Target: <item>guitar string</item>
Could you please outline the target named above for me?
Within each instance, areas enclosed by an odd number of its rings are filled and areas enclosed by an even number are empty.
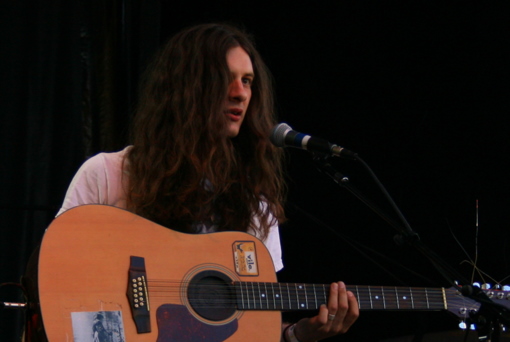
[[[434,296],[443,297],[443,289],[430,289],[410,287],[411,288],[399,288],[395,289],[391,287],[386,288],[376,287],[359,287],[356,289],[348,287],[348,290],[354,290],[355,292],[365,294],[364,293],[382,296],[391,296],[394,292],[399,293],[399,297],[406,295],[407,297]],[[188,282],[172,281],[149,281],[149,286],[153,291],[164,290],[166,288],[174,289],[179,292],[182,287],[189,288],[217,287],[217,289],[228,288],[227,292],[231,291],[231,287],[235,289],[238,283],[218,285],[212,284],[199,284],[195,285]],[[253,287],[248,289],[243,289],[244,292],[249,291],[249,292],[274,293],[275,288],[271,288],[272,283],[249,283],[243,282],[247,286]],[[296,290],[301,293],[305,292],[307,294],[316,292],[322,288],[322,285],[315,286],[315,290],[312,285],[306,285],[305,289]],[[279,288],[283,293],[288,288],[295,292],[296,291],[295,286],[293,285],[282,284]],[[254,290],[254,287],[262,286],[266,285],[264,291],[258,288]],[[329,285],[324,290],[318,292],[329,292]]]
[[[417,288],[413,287],[407,288],[396,288],[399,292],[411,291],[407,294],[397,296],[390,293],[396,290],[391,287],[376,287],[358,286],[355,294],[361,305],[370,303],[367,308],[380,309],[385,308],[427,310],[431,308],[444,309],[443,289]],[[182,297],[187,295],[187,290],[192,290],[196,287],[202,289],[200,300],[208,302],[204,307],[225,305],[231,307],[238,304],[235,285],[229,284],[230,289],[222,289],[226,284],[218,288],[218,285],[201,284],[193,285],[187,282],[156,280],[149,280],[150,301],[174,299],[180,301]],[[259,293],[268,293],[254,289],[243,290],[246,296],[245,300],[248,306],[258,307],[282,307],[282,305],[276,305],[274,297],[255,297]],[[449,309],[470,307],[460,295],[455,295],[455,290],[446,290],[447,299],[456,299],[459,303],[449,303]],[[309,296],[308,301],[312,309],[316,309],[322,302],[314,300],[313,284],[304,284],[306,294],[301,293],[302,297]],[[298,308],[297,303],[305,299],[293,294],[290,298],[276,299],[280,301],[290,301]],[[249,286],[265,284],[270,286],[276,283],[246,283],[242,283]],[[213,287],[212,296],[203,296],[208,292],[207,287]],[[295,287],[295,284],[279,284],[283,287]],[[426,292],[429,298],[423,299],[424,294],[415,291]],[[315,289],[322,288],[322,285],[315,285]],[[267,291],[271,295],[274,291]],[[195,307],[201,306],[197,302]],[[287,295],[283,292],[282,296]],[[377,291],[381,291],[380,295]]]
[[[218,288],[227,287],[235,288],[237,284],[243,284],[246,286],[251,286],[252,288],[243,291],[268,292],[274,292],[274,289],[267,289],[267,288],[276,283],[265,283],[249,282],[225,284],[221,285],[215,284],[200,284],[194,285],[189,282],[173,281],[151,280],[148,282],[150,287],[154,292],[158,289],[166,288],[170,287],[171,289],[184,287],[188,288],[199,287],[197,288],[210,286]],[[391,293],[398,293],[403,296],[403,295],[419,297],[424,295],[429,296],[440,296],[442,299],[443,289],[436,289],[412,287],[407,288],[403,287],[397,287],[396,289],[392,287],[377,287],[359,286],[356,288],[349,288],[347,289],[359,293],[377,294],[380,293],[380,296],[391,296]],[[323,285],[315,285],[315,290],[312,284],[306,284],[304,289],[299,289],[300,292],[306,291],[308,293],[317,292],[317,289],[321,289]],[[292,288],[292,291],[296,291],[294,284],[289,284],[281,283],[279,290],[280,289],[284,291],[288,288]],[[257,286],[263,287],[265,284],[267,291],[262,291],[259,289],[253,289]],[[326,286],[324,291],[319,292],[329,292],[329,286]],[[446,290],[447,292],[454,290]]]
[[[291,304],[283,303],[269,303],[255,299],[246,299],[244,305],[240,305],[239,301],[234,299],[228,299],[220,298],[216,297],[208,297],[193,301],[193,307],[198,308],[202,307],[209,308],[213,306],[221,308],[232,308],[247,309],[286,310],[284,309],[299,310],[317,310],[321,303],[317,303],[313,302],[309,305],[305,307],[300,307],[299,302],[295,300],[291,300]],[[446,307],[442,304],[432,305],[428,302],[423,301],[419,302],[414,301],[414,305],[400,301],[386,301],[384,306],[380,303],[375,303],[367,299],[358,302],[361,310],[417,310],[415,311],[424,310],[428,311],[441,310],[458,310],[460,314],[462,310],[477,310],[480,306],[477,304],[469,303],[457,298],[457,303],[451,303]],[[150,302],[165,304],[186,303],[187,301],[180,296],[176,295],[171,303],[167,303],[173,298],[166,296],[150,297]]]
[[[252,302],[254,301],[241,305],[236,301],[218,301],[204,300],[201,302],[194,302],[190,304],[194,309],[207,308],[212,308],[225,309],[230,308],[240,310],[275,310],[279,311],[286,310],[301,311],[312,310],[316,310],[319,308],[314,306],[301,307],[296,303],[292,303],[296,305],[282,305],[277,303],[276,305],[268,305]],[[416,307],[408,306],[385,306],[379,305],[375,306],[368,304],[358,306],[362,310],[367,310],[412,311],[439,311],[448,310],[461,315],[468,313],[471,311],[476,311],[479,309],[479,305],[463,305],[459,304],[449,305],[448,307],[440,306],[421,306]],[[178,300],[169,304],[168,300],[151,300],[152,305],[177,304],[181,305],[187,303]]]

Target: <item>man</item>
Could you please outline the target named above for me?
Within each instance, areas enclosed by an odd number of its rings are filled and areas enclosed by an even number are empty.
[[[278,223],[285,220],[283,209],[284,185],[282,174],[282,152],[269,142],[269,133],[276,123],[270,75],[249,37],[239,29],[226,25],[206,24],[189,28],[177,34],[165,45],[151,65],[143,82],[133,127],[133,145],[119,152],[99,154],[86,161],[72,181],[60,212],[84,204],[107,204],[126,209],[164,226],[186,233],[200,233],[233,230],[251,233],[262,240],[271,254],[276,272],[282,268]],[[289,342],[302,342],[315,341],[346,332],[358,317],[358,306],[353,294],[346,291],[344,283],[332,283],[328,304],[321,307],[317,316],[284,326],[282,340]]]

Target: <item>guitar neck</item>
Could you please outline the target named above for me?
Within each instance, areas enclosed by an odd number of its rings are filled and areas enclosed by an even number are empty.
[[[236,291],[236,300],[238,309],[245,310],[280,310],[284,311],[295,310],[317,310],[321,304],[326,304],[329,295],[330,285],[320,284],[284,283],[242,282],[234,283]],[[386,287],[382,286],[348,286],[347,289],[353,292],[356,297],[361,310],[447,310],[447,301],[445,288]]]

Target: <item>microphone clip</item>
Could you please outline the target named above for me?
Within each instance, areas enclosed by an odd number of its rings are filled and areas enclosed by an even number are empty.
[[[336,183],[340,185],[344,185],[349,182],[349,178],[338,171],[329,163],[329,159],[330,155],[322,152],[312,152],[312,156],[315,163],[319,171],[324,173],[332,178]]]

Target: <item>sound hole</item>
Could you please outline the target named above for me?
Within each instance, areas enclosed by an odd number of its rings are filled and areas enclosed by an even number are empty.
[[[236,301],[235,290],[232,284],[232,280],[221,272],[215,271],[202,271],[194,276],[191,280],[188,287],[188,299],[191,306],[195,312],[204,318],[213,321],[221,321],[226,319],[233,315],[236,311]]]

